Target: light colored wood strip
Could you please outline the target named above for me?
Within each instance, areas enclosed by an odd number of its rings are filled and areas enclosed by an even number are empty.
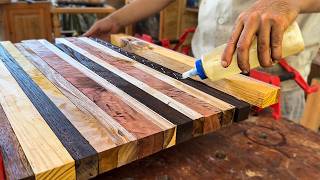
[[[49,127],[20,87],[7,69],[2,61],[0,61],[0,101],[2,106],[27,158],[35,174],[35,178],[50,177],[55,178],[59,177],[75,179],[75,162]]]
[[[89,58],[93,61],[106,68],[119,76],[133,84],[141,89],[146,92],[172,107],[182,113],[193,119],[199,119],[203,116],[202,115],[169,97],[158,91],[146,84],[127,74],[121,71],[115,67],[95,56],[82,49],[68,41],[64,39],[59,38],[58,37],[57,42],[62,43],[75,50],[81,54]]]
[[[213,82],[209,80],[204,81],[207,85],[234,96],[251,104],[263,108],[269,106],[278,102],[278,98],[280,91],[279,87],[274,86],[260,81],[255,80],[249,77],[238,74],[218,81]],[[125,48],[125,49],[148,59],[171,69],[177,72],[182,73],[188,70],[194,66],[195,59],[191,57],[173,51],[138,39],[131,36],[126,35],[122,34],[111,35],[111,40],[112,44]],[[193,79],[201,81],[198,77]]]

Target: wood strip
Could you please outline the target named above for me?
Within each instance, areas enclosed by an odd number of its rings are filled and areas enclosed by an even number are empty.
[[[4,166],[5,174],[8,180],[9,179],[33,179],[35,178],[33,172],[29,163],[25,155],[15,134],[5,113],[1,105],[0,106],[0,144],[1,150]],[[1,169],[0,169],[1,172],[3,170]],[[0,178],[1,180],[1,175]]]
[[[130,56],[134,60],[160,72],[178,80],[192,87],[208,94],[226,102],[236,107],[235,113],[234,116],[234,121],[238,121],[247,119],[250,109],[250,105],[231,96],[214,88],[208,86],[202,82],[193,80],[189,78],[187,79],[181,79],[181,73],[175,71],[170,69],[165,66],[161,65],[165,62],[170,66],[173,64],[177,65],[177,67],[181,66],[181,63],[178,63],[173,60],[168,62],[168,58],[163,58],[163,56],[162,55],[160,59],[156,58],[152,57],[154,56],[149,57],[151,60],[145,58],[135,54],[132,54],[108,43],[104,41],[97,39],[93,39],[96,41],[101,44],[106,46],[126,56]]]
[[[75,162],[59,140],[36,109],[7,69],[3,62],[8,60],[2,59],[8,55],[3,54],[3,49],[1,45],[0,78],[0,102],[5,113],[10,123],[12,128],[15,133],[35,175],[36,178],[46,178],[75,179]]]
[[[102,166],[101,162],[108,162],[108,165],[103,165],[109,167],[104,169],[112,169],[116,167],[118,161],[117,154],[111,157],[110,154],[113,154],[119,150],[115,142],[113,142],[114,138],[112,137],[114,136],[113,132],[103,126],[103,124],[93,117],[89,112],[84,109],[82,111],[78,108],[66,97],[32,64],[10,43],[6,43],[4,46],[14,57],[22,68],[24,69],[37,84],[64,114],[70,121],[79,131],[84,137],[94,148],[98,152],[99,160],[99,166],[100,172]],[[31,55],[19,44],[15,44],[23,54],[30,58]]]
[[[130,132],[134,134],[138,139],[138,158],[154,153],[162,149],[163,143],[164,133],[162,129],[155,124],[153,122],[148,115],[137,111],[133,108],[125,103],[120,97],[109,89],[107,90],[89,78],[77,69],[68,63],[73,62],[71,61],[77,62],[72,60],[61,59],[62,53],[60,50],[58,54],[53,54],[58,52],[57,48],[47,42],[43,41],[43,44],[41,43],[36,44],[35,42],[31,43],[26,43],[30,46],[32,46],[32,50],[41,55],[43,60],[53,67],[57,72],[63,76],[93,101],[101,108],[108,113],[122,125]],[[47,50],[47,51],[44,55],[44,49],[43,45],[50,48],[50,50],[54,50],[54,53]]]
[[[167,119],[173,123],[177,125],[177,143],[187,140],[192,138],[194,133],[193,130],[200,130],[198,125],[199,121],[194,121],[178,111],[172,108],[158,99],[128,82],[128,81],[115,74],[107,69],[96,63],[84,56],[74,51],[73,54],[68,54],[70,55],[84,65],[95,72],[101,77],[108,81],[120,89],[124,91],[159,114]]]
[[[257,106],[261,108],[267,107],[278,102],[278,98],[280,91],[279,87],[274,86],[267,83],[262,82],[240,74],[217,81],[213,82],[209,80],[202,81],[209,86],[220,90],[247,102],[253,105]],[[134,37],[122,34],[111,35],[111,42],[115,45],[126,48],[128,50],[152,61],[167,67],[177,72],[183,73],[189,69],[194,66],[194,58],[173,51],[135,38]],[[201,80],[198,78],[193,78],[196,80]]]
[[[107,49],[106,47],[87,38],[80,39],[76,38],[68,38],[67,40],[71,42],[75,45],[103,60],[113,66],[133,77],[146,84],[158,91],[171,98],[183,104],[204,116],[203,129],[202,131],[205,133],[211,132],[220,128],[221,127],[220,122],[223,118],[222,113],[218,105],[216,104],[220,103],[226,106],[221,106],[225,114],[233,113],[233,108],[228,104],[224,103],[217,99],[207,95],[208,99],[199,97],[199,95],[204,95],[204,93],[199,92],[195,92],[193,88],[189,87],[189,88],[183,86],[184,84],[171,78],[173,81],[169,81],[170,77],[157,72],[148,67],[134,61],[130,59],[126,60],[119,58],[114,57],[113,54],[119,54],[115,51],[112,55],[103,51],[103,48]],[[156,74],[161,77],[160,79],[155,77],[155,73]],[[232,115],[229,119],[224,121],[232,121]],[[175,86],[180,83],[180,88]],[[184,90],[188,90],[192,93],[188,93]],[[88,42],[93,43],[89,44]],[[94,46],[92,44],[95,43]]]
[[[5,57],[4,62],[7,68],[25,93],[31,101],[41,115],[47,123],[70,154],[75,161],[76,165],[77,179],[87,179],[98,175],[98,158],[97,153],[93,147],[89,143],[70,122],[67,118],[50,99],[41,89],[30,77],[18,64],[12,56],[3,46],[1,43],[2,52],[1,56]]]

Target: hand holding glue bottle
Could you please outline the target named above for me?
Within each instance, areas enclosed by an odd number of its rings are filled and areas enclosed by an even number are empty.
[[[227,68],[221,67],[221,57],[224,50],[226,46],[225,44],[216,48],[210,53],[203,56],[199,59],[195,61],[195,67],[192,69],[182,74],[182,78],[184,79],[198,75],[201,79],[206,79],[206,78],[210,79],[214,81],[234,75],[243,72],[239,68],[237,62],[237,57],[235,52],[233,56],[231,64]],[[282,57],[287,57],[298,53],[304,50],[304,44],[302,36],[298,25],[295,21],[291,26],[288,27],[284,34],[282,44]],[[260,66],[257,53],[257,42],[258,41],[254,40],[250,48],[249,53],[249,60],[250,68],[255,68]]]

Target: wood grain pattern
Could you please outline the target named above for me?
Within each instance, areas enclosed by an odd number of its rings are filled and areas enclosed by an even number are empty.
[[[318,132],[320,127],[320,111],[319,113],[320,105],[320,90],[317,90],[319,91],[308,95],[307,94],[307,98],[305,107],[303,115],[301,119],[300,120],[300,124],[316,132]],[[316,78],[312,80],[312,85],[316,85],[320,86],[320,79],[316,79]]]
[[[263,108],[271,105],[277,103],[279,94],[279,88],[275,86],[252,79],[252,78],[241,75],[236,75],[234,76],[217,81],[213,82],[208,80],[203,81],[209,86],[215,88],[234,96],[247,102],[253,105]],[[167,67],[177,72],[183,73],[189,69],[194,66],[194,58],[175,52],[153,44],[125,35],[121,34],[111,35],[111,42],[115,45],[122,47],[150,60],[159,64]],[[199,80],[199,78],[195,78],[195,80]]]
[[[0,144],[1,150],[4,166],[5,174],[8,180],[9,179],[33,179],[35,178],[33,172],[29,163],[22,149],[18,140],[2,107],[0,105]],[[0,169],[1,172],[3,170],[1,169]],[[1,175],[0,178],[1,180]]]
[[[2,42],[2,49],[1,54],[4,58],[4,62],[7,68],[15,79],[21,88],[44,119],[66,149],[70,154],[75,161],[76,165],[77,177],[79,179],[85,179],[96,176],[98,173],[98,159],[97,152],[70,122],[67,118],[50,99],[42,90],[18,64],[9,52],[4,48]]]
[[[94,148],[98,152],[99,160],[99,167],[104,167],[104,171],[100,168],[100,171],[104,172],[105,170],[110,169],[117,167],[118,160],[117,155],[111,156],[110,155],[118,150],[117,146],[115,142],[113,142],[112,132],[106,128],[96,119],[87,111],[84,108],[82,111],[78,108],[66,97],[47,79],[44,75],[21,54],[20,54],[18,50],[14,48],[12,44],[8,44],[4,47],[6,47],[8,51],[12,53],[17,61],[22,67],[57,106],[66,116],[70,121],[88,141]],[[28,57],[28,58],[32,58],[30,54],[20,45],[16,45],[22,53]],[[102,162],[109,162],[103,166]]]
[[[5,61],[2,55],[0,63],[0,80],[0,102],[13,130],[14,131],[27,158],[33,171],[37,178],[64,178],[66,179],[71,178],[75,179],[75,165],[74,161],[68,152],[36,109],[7,69],[3,61]],[[1,52],[3,52],[2,48]]]
[[[114,51],[109,53],[106,53],[111,51],[103,51],[108,48],[87,38],[80,38],[82,39],[74,38],[68,38],[68,40],[78,47],[81,48],[91,54],[92,54],[131,76],[144,83],[167,96],[185,105],[195,111],[201,114],[204,118],[203,126],[202,127],[206,130],[205,133],[213,131],[220,128],[220,123],[222,116],[221,109],[225,113],[230,113],[227,111],[233,111],[232,106],[204,93],[198,92],[193,88],[171,78],[163,74],[159,73],[148,67],[127,58],[123,59],[115,57],[118,53]],[[205,96],[207,98],[201,98],[201,96]],[[177,83],[178,84],[180,88],[176,87]],[[113,54],[117,54],[114,57]],[[216,105],[220,105],[223,107],[218,106]],[[158,78],[154,77],[157,76]]]
[[[43,53],[45,49],[40,46],[49,45],[46,43],[42,44],[39,42],[35,43],[35,42],[30,43],[26,42],[27,46],[31,48],[36,53],[47,63],[68,81],[74,85],[78,89],[90,99],[99,107],[109,114],[113,118],[126,129],[133,134],[138,141],[137,148],[137,158],[140,158],[156,152],[162,149],[164,138],[164,132],[160,127],[153,123],[153,118],[142,112],[138,111],[126,103],[123,98],[118,95],[111,89],[106,89],[88,77],[76,68],[69,64],[70,60],[63,59],[59,56],[63,53],[54,54],[58,51],[52,52],[46,49],[47,53]],[[50,47],[51,51],[55,47]]]
[[[71,56],[84,65],[88,68],[92,70],[100,76],[120,89],[124,91],[136,99],[164,117],[173,123],[177,125],[177,142],[181,142],[189,139],[193,137],[193,134],[197,134],[202,132],[193,132],[196,131],[201,131],[201,124],[200,126],[201,121],[195,121],[184,114],[175,109],[170,106],[170,101],[165,103],[157,98],[153,96],[153,93],[158,93],[157,91],[150,89],[153,92],[152,95],[136,86],[143,86],[148,88],[148,86],[137,81],[135,82],[139,84],[131,84],[128,80],[123,78],[119,76],[119,73],[125,76],[127,75],[123,72],[117,71],[117,73],[111,72],[111,71],[96,63],[90,59],[75,51],[67,51]],[[191,115],[201,117],[202,116],[197,113],[194,115],[194,111]]]

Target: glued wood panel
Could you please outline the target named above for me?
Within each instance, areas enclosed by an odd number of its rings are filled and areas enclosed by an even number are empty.
[[[0,102],[2,107],[15,134],[34,173],[36,178],[71,178],[75,179],[75,164],[73,159],[46,122],[40,114],[19,85],[15,78],[10,74],[15,72],[12,68],[9,72],[8,67],[17,67],[9,65],[13,64],[12,59],[4,59],[8,56],[2,46],[0,46],[1,50],[0,73]]]
[[[117,86],[121,86],[120,82],[125,80],[127,84],[126,89],[130,86],[135,89],[136,92],[145,92],[149,99],[154,99],[151,103],[156,101],[168,104],[170,107],[186,116],[190,117],[193,121],[193,129],[192,136],[200,135],[220,128],[221,124],[220,125],[221,119],[220,112],[217,108],[199,100],[190,99],[192,96],[175,88],[168,88],[168,84],[151,77],[150,75],[148,79],[140,80],[144,77],[148,77],[143,71],[133,71],[129,72],[126,68],[131,67],[127,64],[121,64],[124,60],[119,59],[110,63],[110,64],[95,56],[96,55],[93,51],[88,52],[83,49],[64,39],[57,39],[58,45],[59,47],[82,63],[102,77],[111,82],[117,78],[120,79],[116,82],[112,82]],[[190,101],[195,101],[192,103],[198,104],[198,106],[193,106],[194,110],[189,107],[187,102],[179,102],[176,98],[169,95],[176,92],[182,92],[176,96],[180,95]],[[171,120],[172,114],[164,114]],[[180,142],[179,137],[179,124],[178,126],[178,132],[177,141]],[[103,71],[109,71],[108,75],[101,73]],[[167,87],[168,90],[166,94],[163,93]],[[158,85],[163,85],[158,88],[157,89]],[[142,102],[144,103],[148,103],[152,106],[149,102]],[[207,112],[203,112],[205,108]],[[133,94],[131,95],[138,98]],[[139,70],[134,68],[133,70]],[[158,111],[160,109],[154,109]],[[131,92],[127,91],[129,93],[133,93]]]
[[[157,65],[154,69],[88,38],[72,38],[70,39],[58,39],[57,47],[45,40],[29,40],[15,46],[9,42],[1,42],[0,47],[0,116],[1,124],[0,134],[6,134],[0,141],[1,147],[5,147],[4,152],[6,170],[9,177],[36,178],[46,178],[87,179],[155,153],[172,146],[231,124],[234,120],[237,107],[211,94],[220,92],[207,86],[205,90],[175,78],[171,71],[165,67]],[[7,158],[12,155],[12,160]]]
[[[126,58],[125,60],[120,58],[114,57],[113,54],[117,57],[117,52],[106,53],[109,51],[105,47],[89,39],[85,38],[78,39],[74,38],[72,39],[66,39],[72,42],[76,46],[77,46],[76,50],[82,49],[92,54],[121,71],[126,73],[137,80],[146,84],[150,87],[162,93],[162,96],[166,96],[170,98],[170,102],[175,101],[185,105],[188,109],[185,111],[195,111],[195,113],[200,113],[204,119],[204,123],[202,132],[210,132],[220,128],[220,123],[222,116],[222,111],[227,114],[233,112],[233,108],[228,104],[220,101],[211,96],[206,99],[201,97],[201,95],[205,97],[204,93],[199,92],[195,92],[195,90],[182,83],[180,83],[180,89],[174,86],[180,82],[171,78],[171,84],[166,82],[160,79],[165,79],[169,77],[157,72],[146,66],[139,66],[141,64]],[[59,45],[58,46],[65,49],[71,53],[72,50],[66,46]],[[156,73],[161,78],[157,78],[153,75]],[[68,43],[68,42],[61,39],[56,41],[58,42],[62,41]],[[190,92],[194,93],[190,93],[186,92],[188,87]],[[222,105],[222,108],[220,109],[217,105]],[[225,121],[232,121],[230,119]],[[149,74],[145,71],[147,70]]]
[[[174,125],[168,122],[163,118],[153,112],[149,112],[148,108],[141,105],[137,107],[139,104],[134,104],[134,100],[115,88],[109,84],[103,87],[98,83],[87,76],[90,72],[82,67],[69,57],[63,56],[63,53],[52,45],[45,41],[40,42],[36,41],[25,41],[24,45],[40,56],[42,60],[63,77],[67,81],[75,87],[88,98],[99,108],[109,115],[114,121],[113,123],[123,126],[122,131],[118,131],[118,138],[127,135],[126,139],[129,141],[138,141],[132,143],[135,145],[132,157],[128,157],[128,160],[124,159],[118,164],[118,166],[139,158],[152,154],[162,149],[164,145],[167,146],[172,143],[171,140],[174,136]],[[127,151],[122,152],[128,155]],[[124,149],[129,147],[123,146]],[[95,113],[94,109],[91,113]],[[144,108],[143,111],[138,111]]]
[[[207,85],[229,94],[247,102],[253,105],[263,108],[271,105],[277,103],[279,94],[280,92],[279,88],[260,81],[255,80],[249,77],[241,75],[236,75],[234,76],[217,81],[213,82],[208,80],[202,81]],[[122,47],[134,53],[150,60],[164,66],[169,68],[177,72],[182,73],[188,70],[194,66],[194,58],[184,55],[162,47],[125,35],[121,34],[111,35],[111,42],[115,45]],[[195,78],[195,80],[199,80],[199,78]]]
[[[74,50],[79,51],[77,50],[82,49],[93,55],[97,58],[99,58],[107,63],[121,71],[126,73],[137,80],[146,84],[150,87],[162,93],[162,96],[166,96],[170,98],[170,102],[175,101],[185,105],[186,108],[189,108],[185,111],[194,111],[199,113],[203,116],[204,120],[204,124],[202,127],[208,132],[213,131],[220,128],[220,123],[222,116],[221,110],[214,106],[212,98],[211,99],[211,104],[206,101],[201,100],[196,97],[161,80],[153,76],[153,73],[151,69],[147,67],[140,67],[141,69],[137,68],[139,63],[131,60],[126,60],[115,58],[111,55],[98,48],[100,44],[96,43],[95,46],[90,45],[78,39],[74,38],[75,39],[67,39],[70,41],[76,46]],[[228,110],[232,111],[233,109],[230,105],[228,109],[224,112],[229,114]],[[147,74],[145,71],[146,68],[151,70],[151,74]],[[70,44],[63,40],[59,39],[58,42],[62,41]],[[62,48],[67,48],[71,51],[68,47],[64,46]],[[94,41],[87,39],[93,43],[95,43]],[[57,46],[62,47],[60,44]],[[187,115],[190,117],[190,115],[186,114]]]

